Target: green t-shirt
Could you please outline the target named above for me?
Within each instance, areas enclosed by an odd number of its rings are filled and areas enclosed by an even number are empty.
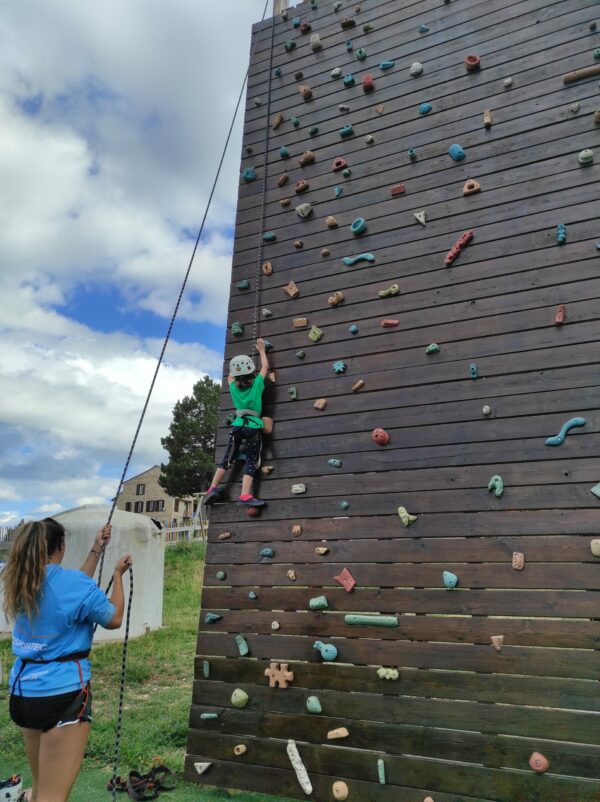
[[[236,384],[235,380],[229,384],[230,393],[236,410],[251,409],[262,414],[262,394],[264,390],[264,377],[259,373],[255,378],[250,388],[244,389],[240,389]],[[240,417],[236,417],[231,426],[248,426],[252,428],[263,428],[264,426],[260,417],[248,416],[245,420]]]

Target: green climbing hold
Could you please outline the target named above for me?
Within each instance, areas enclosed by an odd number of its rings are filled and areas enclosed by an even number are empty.
[[[282,77],[282,71],[280,67],[276,67],[274,70],[274,77],[278,77],[276,78]]]
[[[267,558],[272,559],[275,555],[274,549],[270,547],[266,547],[261,550],[259,554],[260,558]]]
[[[328,460],[328,465],[332,467],[339,468],[343,467],[342,466],[342,461],[336,458],[331,458],[329,459]]]
[[[298,350],[300,351],[296,351],[296,357],[301,360],[303,360],[305,357],[305,352],[302,350]]]
[[[231,702],[234,707],[239,708],[244,708],[248,704],[249,698],[248,694],[242,689],[236,688],[233,692],[231,698]]]
[[[290,400],[297,400],[298,398],[297,388],[294,386],[292,386],[288,388],[288,394],[290,398]]]
[[[426,348],[425,353],[428,355],[434,354],[440,352],[440,348],[438,344],[434,343],[432,343]]]
[[[206,679],[208,679],[210,675],[210,662],[207,660],[203,660],[202,666],[203,676]]]
[[[385,290],[381,290],[378,294],[380,298],[391,297],[400,294],[400,288],[398,284],[394,284]]]
[[[206,613],[204,620],[205,624],[212,624],[222,619],[222,616],[217,614],[212,613],[208,612],[210,613]]]
[[[360,61],[364,61],[367,57],[367,53],[366,49],[361,47],[356,52],[356,58]]]
[[[308,129],[308,133],[312,138],[312,136],[316,136],[319,132],[319,128],[316,126],[312,126]]]
[[[320,714],[322,711],[322,707],[319,699],[315,696],[309,696],[306,702],[307,711],[314,714]]]
[[[225,571],[224,571],[221,570],[216,573],[216,578],[221,581],[225,580],[227,576]]]
[[[284,43],[284,47],[287,53],[293,50],[296,46],[296,42],[293,40],[288,40]]]
[[[318,8],[318,4],[317,0],[311,0],[311,4],[310,2],[311,8],[312,10],[316,10]]]
[[[351,232],[356,236],[357,236],[365,232],[367,228],[367,224],[365,218],[357,218],[351,223],[350,228]]]
[[[428,33],[430,29],[429,28],[427,25],[423,24],[421,24],[418,29],[419,33]]]
[[[417,158],[417,153],[416,149],[412,148],[408,149],[408,154],[410,161],[415,161]]]
[[[345,178],[349,178],[350,177],[352,173],[350,168],[346,167],[347,168],[344,168],[342,172],[342,176]]]
[[[301,23],[301,19],[299,16],[295,16],[292,20],[292,25],[295,29],[296,28],[300,27]]]
[[[340,509],[344,510],[348,510],[350,505],[349,506],[349,502],[346,500],[342,500],[339,504]]]
[[[249,651],[248,643],[245,638],[241,635],[237,635],[235,639],[237,644],[240,656],[244,656],[248,655]]]
[[[293,127],[298,128],[300,124],[300,120],[298,117],[294,116],[291,120]],[[280,150],[280,154],[281,156],[281,152]],[[289,152],[288,155],[289,157]]]
[[[384,760],[380,758],[377,761],[378,774],[379,784],[386,784],[386,778],[385,765]]]
[[[595,59],[597,60],[600,59],[600,48],[598,48],[593,51],[594,60]]]
[[[322,595],[320,596],[311,598],[309,601],[309,606],[310,610],[320,610],[328,608],[328,602],[326,596]]]
[[[236,337],[243,336],[244,332],[244,329],[242,324],[238,322],[234,322],[231,327],[231,331],[232,335]]]
[[[493,475],[488,484],[488,491],[490,492],[494,491],[496,498],[501,498],[503,494],[504,490],[504,486],[502,478],[500,475]]]
[[[309,339],[313,342],[318,342],[322,338],[324,334],[323,330],[322,330],[315,325],[313,325],[309,333]]]
[[[369,33],[373,31],[374,30],[374,26],[370,23],[365,23],[363,26],[363,32],[365,33]]]
[[[347,614],[345,617],[345,623],[349,625],[370,625],[390,627],[398,626],[398,620],[397,616],[391,615],[371,615]]]
[[[249,598],[252,600],[256,600],[258,597],[255,591],[250,591],[248,594],[248,598]]]
[[[237,286],[236,284],[238,290],[248,290],[250,286],[249,282],[246,278],[237,283]]]

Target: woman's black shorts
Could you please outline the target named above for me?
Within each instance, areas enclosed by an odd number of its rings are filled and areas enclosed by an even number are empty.
[[[9,704],[10,716],[14,723],[21,727],[46,732],[56,727],[60,727],[79,722],[91,722],[92,704],[92,694],[89,682],[85,689],[62,694],[44,697],[29,697],[11,694]]]

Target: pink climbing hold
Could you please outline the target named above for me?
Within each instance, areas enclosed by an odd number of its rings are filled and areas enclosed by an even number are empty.
[[[366,93],[374,91],[375,87],[374,84],[374,80],[372,74],[366,73],[362,78],[362,87],[364,92]]]
[[[389,434],[381,428],[377,428],[372,431],[372,440],[376,443],[381,446],[385,445],[389,442],[390,438]]]
[[[391,196],[394,197],[400,196],[406,192],[405,184],[401,183],[391,187],[390,192]]]
[[[561,326],[564,324],[566,317],[566,304],[560,304],[556,312],[554,322],[555,326]]]
[[[396,327],[398,326],[400,321],[396,319],[385,319],[381,321],[381,327],[386,328]]]
[[[349,594],[356,585],[356,581],[348,569],[344,568],[338,576],[334,576],[334,580],[338,582]]]
[[[347,167],[347,163],[346,160],[340,157],[334,159],[332,166],[332,171],[335,172],[341,171]]]
[[[448,253],[445,258],[445,262],[446,266],[450,266],[455,260],[463,249],[470,243],[474,236],[473,230],[464,232],[459,238],[455,244]]]

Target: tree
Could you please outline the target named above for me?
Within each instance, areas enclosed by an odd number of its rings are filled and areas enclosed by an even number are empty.
[[[220,385],[206,376],[194,385],[192,394],[177,402],[173,410],[173,416],[168,435],[160,440],[170,457],[167,464],[161,464],[161,474],[158,482],[170,496],[179,497],[190,495],[202,491],[208,484],[214,471],[214,454],[218,421],[218,410],[220,395]]]

